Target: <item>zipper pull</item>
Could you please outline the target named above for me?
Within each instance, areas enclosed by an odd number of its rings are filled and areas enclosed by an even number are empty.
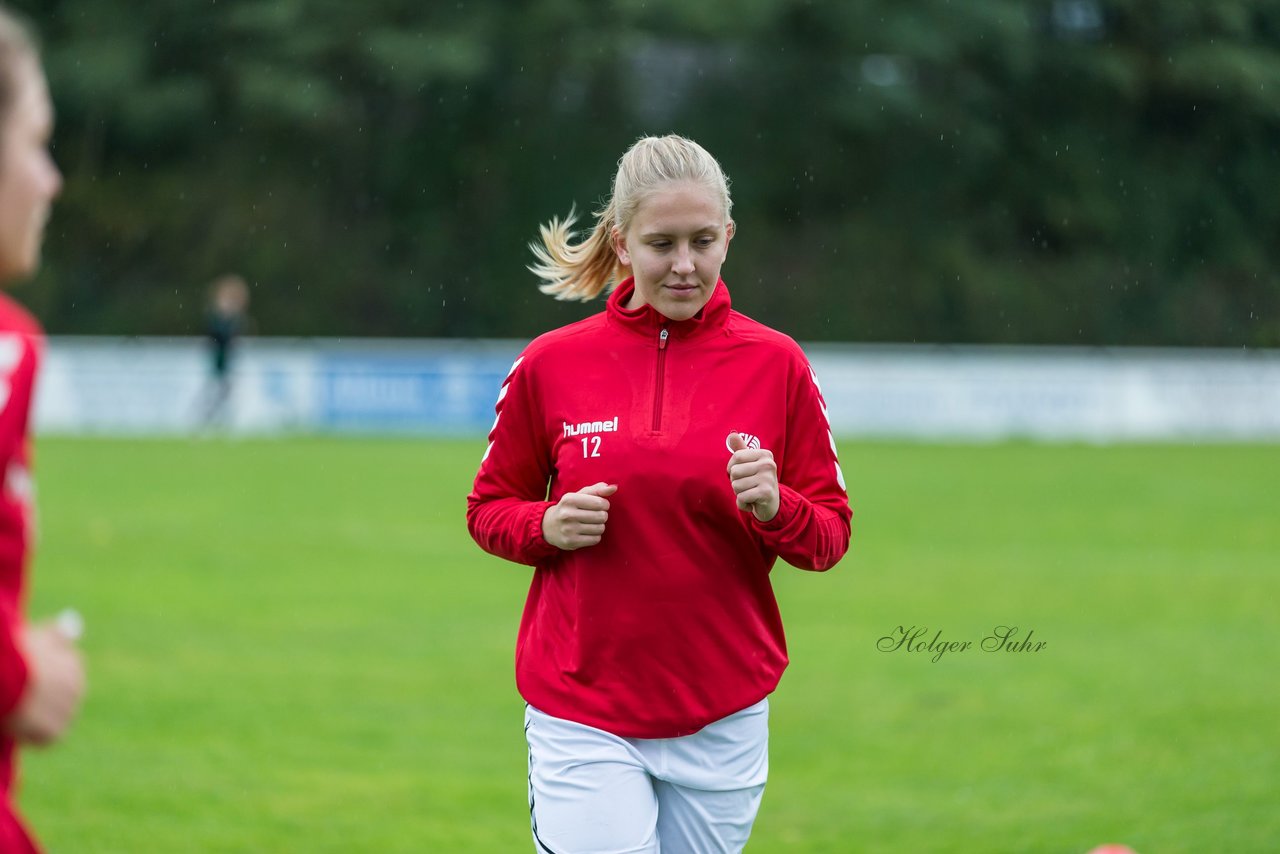
[[[665,350],[667,343],[669,332],[667,328],[663,327],[660,332],[658,350]]]

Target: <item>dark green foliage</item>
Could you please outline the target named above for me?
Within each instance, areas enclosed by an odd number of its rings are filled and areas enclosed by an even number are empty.
[[[51,228],[43,280],[26,293],[54,332],[182,333],[197,330],[206,281],[224,270],[241,270],[254,285],[253,313],[263,334],[528,336],[597,308],[561,305],[539,294],[524,267],[537,224],[575,206],[589,212],[607,193],[615,158],[641,133],[686,132],[718,155],[733,179],[739,235],[725,271],[739,307],[803,339],[1280,346],[1280,207],[1271,201],[1280,172],[1280,7],[1266,0],[1073,0],[954,2],[947,0],[709,0],[694,4],[655,0],[411,3],[401,0],[177,0],[124,7],[110,0],[16,2],[40,27],[60,118],[56,153],[69,181]]]

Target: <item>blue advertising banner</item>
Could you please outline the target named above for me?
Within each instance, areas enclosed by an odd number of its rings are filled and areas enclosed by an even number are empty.
[[[469,355],[464,358],[433,354],[411,355],[325,354],[319,361],[317,399],[317,427],[328,430],[366,432],[420,432],[468,435],[487,432],[493,419],[496,396],[511,363],[503,357]]]

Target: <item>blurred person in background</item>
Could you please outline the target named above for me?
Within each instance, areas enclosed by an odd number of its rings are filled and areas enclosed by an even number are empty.
[[[0,292],[0,469],[3,473],[3,494],[0,498],[0,720],[0,852],[30,852],[39,850],[14,809],[15,755],[18,744],[49,744],[63,735],[77,709],[85,687],[83,665],[70,630],[56,622],[27,625],[23,612],[31,550],[35,536],[29,423],[34,386],[43,349],[43,332],[32,316],[9,297]],[[0,6],[0,282],[9,283],[29,277],[38,267],[44,228],[52,203],[63,182],[48,150],[53,124],[53,111],[37,48],[27,29]]]
[[[249,287],[240,275],[227,274],[217,278],[210,286],[209,305],[206,317],[206,327],[209,346],[211,374],[207,399],[202,419],[202,426],[208,428],[220,421],[229,421],[230,415],[228,409],[232,391],[232,362],[237,341],[247,325],[247,310],[249,302]]]
[[[823,400],[807,358],[792,339],[732,310],[729,291],[719,274],[735,231],[726,176],[710,153],[689,139],[671,136],[640,139],[620,160],[611,198],[587,237],[571,240],[572,217],[544,226],[534,271],[557,298],[590,300],[612,286],[604,312],[539,337],[520,355],[500,390],[495,423],[468,502],[468,528],[485,551],[536,567],[520,627],[516,655],[517,686],[525,701],[530,815],[535,846],[541,852],[730,852],[744,848],[760,804],[768,772],[768,699],[788,662],[782,623],[769,576],[777,557],[809,570],[827,570],[843,556],[849,544],[851,513]]]

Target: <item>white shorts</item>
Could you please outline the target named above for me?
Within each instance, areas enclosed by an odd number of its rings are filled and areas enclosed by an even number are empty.
[[[596,728],[552,717],[531,706],[526,707],[525,728],[529,751],[529,802],[535,849],[540,854],[662,854],[740,852],[745,845],[760,804],[768,772],[768,699],[714,722],[691,736],[663,739],[622,738]]]

